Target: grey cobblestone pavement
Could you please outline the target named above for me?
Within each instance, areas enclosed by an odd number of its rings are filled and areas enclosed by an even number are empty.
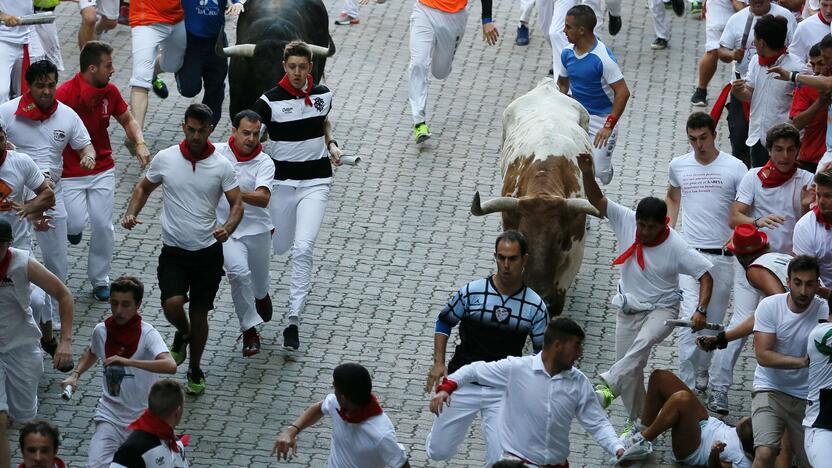
[[[433,324],[437,311],[458,286],[492,271],[492,240],[499,229],[499,217],[473,218],[467,211],[475,189],[487,197],[499,194],[500,180],[497,164],[502,109],[547,74],[551,53],[534,19],[531,46],[518,48],[513,42],[519,2],[496,2],[494,15],[502,35],[498,46],[489,49],[481,40],[478,3],[474,6],[449,79],[431,82],[428,117],[434,137],[421,148],[413,144],[406,95],[410,1],[392,1],[361,7],[361,25],[330,28],[339,52],[327,65],[327,82],[335,91],[335,134],[347,154],[362,156],[364,165],[337,170],[324,226],[316,247],[314,284],[301,325],[301,351],[291,357],[280,349],[290,267],[286,257],[275,257],[272,262],[275,320],[263,327],[263,351],[249,360],[241,357],[237,325],[227,284],[223,282],[211,320],[211,333],[204,360],[208,386],[205,395],[187,400],[186,415],[178,430],[193,434],[189,455],[193,466],[236,467],[276,465],[269,453],[278,431],[330,390],[331,370],[342,361],[358,361],[371,370],[379,399],[394,422],[401,442],[408,447],[412,466],[482,467],[484,452],[477,422],[456,457],[448,463],[427,462],[423,445],[432,420],[423,388],[432,353]],[[695,19],[671,17],[674,29],[669,50],[651,51],[652,27],[644,0],[625,0],[624,29],[614,40],[604,37],[619,59],[632,92],[616,151],[616,177],[606,191],[611,197],[630,205],[644,195],[664,196],[667,163],[673,155],[688,151],[683,129],[704,37],[704,25]],[[610,266],[614,241],[611,230],[593,220],[583,265],[564,312],[584,325],[588,335],[580,367],[591,379],[613,363],[614,314],[607,302],[618,275]],[[155,271],[160,244],[160,195],[154,194],[141,215],[144,224],[129,233],[117,225],[112,277],[125,273],[137,274],[148,286],[143,314],[169,341],[174,333],[160,311]],[[78,392],[69,403],[58,398],[60,376],[49,362],[40,389],[41,415],[59,424],[65,436],[61,453],[71,466],[83,466],[93,428],[92,417],[100,391],[101,365],[85,375]],[[87,237],[80,245],[70,247],[69,285],[77,298],[73,351],[77,360],[95,324],[108,314],[108,307],[93,300],[85,277]],[[178,124],[189,100],[178,97],[172,76],[165,76],[172,96],[163,102],[152,96],[144,135],[154,153],[182,139]],[[123,131],[114,122],[112,134],[117,160],[116,218],[122,214],[139,175],[138,166],[121,145]],[[326,467],[330,426],[326,422],[300,435],[298,456],[288,466]],[[577,424],[571,429],[571,466],[606,466],[607,456]],[[59,6],[60,29],[68,78],[77,67],[77,4]],[[122,25],[103,37],[117,48],[115,82],[127,97],[130,71],[130,34]],[[745,352],[731,397],[732,418],[749,408],[752,365]],[[677,367],[671,341],[656,349],[648,368]],[[673,466],[668,437],[656,442],[657,453],[643,466]],[[616,401],[610,414],[617,429],[623,427],[623,407]],[[227,138],[230,123],[225,115],[214,135],[215,142]],[[710,90],[713,99],[729,73],[723,65]],[[329,2],[330,17],[337,15],[340,5]],[[17,458],[16,429],[10,435]],[[174,377],[184,381],[184,367]]]

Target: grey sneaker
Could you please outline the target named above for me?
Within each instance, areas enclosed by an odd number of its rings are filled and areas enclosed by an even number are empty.
[[[728,402],[728,395],[727,391],[716,390],[712,388],[709,393],[707,403],[707,407],[711,412],[723,415],[729,415]]]
[[[696,372],[695,386],[695,390],[701,393],[705,393],[708,389],[709,377],[708,369],[701,369]]]
[[[618,467],[622,462],[629,461],[641,460],[652,454],[652,443],[644,439],[644,438],[639,432],[627,438],[622,440],[625,450],[621,458],[613,458],[613,463]]]

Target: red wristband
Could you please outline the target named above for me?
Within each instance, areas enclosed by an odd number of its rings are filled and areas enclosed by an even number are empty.
[[[613,129],[617,123],[618,119],[614,115],[610,114],[607,118],[604,125],[605,128]]]
[[[443,391],[447,392],[449,394],[453,393],[458,387],[457,383],[447,378],[443,378],[442,382],[436,387],[436,393]]]

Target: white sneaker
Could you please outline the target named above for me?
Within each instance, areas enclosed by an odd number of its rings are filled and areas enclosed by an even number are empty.
[[[618,466],[623,462],[641,460],[652,454],[652,443],[644,439],[644,437],[639,433],[637,433],[622,441],[625,449],[624,454],[619,458],[614,458],[614,465]]]

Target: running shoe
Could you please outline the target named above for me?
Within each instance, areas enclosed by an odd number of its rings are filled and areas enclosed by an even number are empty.
[[[679,17],[683,16],[685,12],[685,0],[671,0],[672,9],[673,9],[675,15]]]
[[[602,408],[607,409],[612,403],[615,398],[615,395],[606,383],[600,383],[595,386],[595,391]]]
[[[422,122],[415,125],[414,128],[414,137],[417,144],[423,143],[424,141],[428,140],[431,136],[429,129],[426,123]]]
[[[299,338],[298,329],[297,325],[292,324],[285,328],[283,332],[284,342],[283,347],[293,350],[298,350],[300,345]]]
[[[67,234],[67,238],[70,244],[75,245],[79,244],[81,241],[83,236],[83,232],[78,234]]]
[[[656,50],[662,50],[667,48],[668,46],[668,41],[665,39],[660,38],[656,38],[651,45],[651,49]]]
[[[259,353],[261,348],[260,337],[255,327],[253,327],[243,332],[242,336],[243,344],[242,353],[244,357],[249,357],[255,355]]]
[[[705,107],[708,105],[707,92],[708,90],[696,87],[691,99],[691,104],[696,107]]]
[[[520,46],[524,46],[528,45],[530,41],[529,36],[529,29],[527,25],[521,24],[517,29],[517,36],[515,41],[516,45]]]
[[[698,20],[700,16],[701,16],[703,8],[703,3],[699,1],[691,1],[691,6],[690,15],[697,17]]]
[[[345,13],[341,13],[339,17],[335,22],[336,25],[355,25],[360,23],[359,18],[350,16]]]
[[[622,27],[622,20],[621,16],[615,16],[609,13],[609,30],[610,34],[614,36],[618,34]]]
[[[695,385],[695,390],[700,393],[704,393],[707,391],[709,380],[709,375],[707,367],[706,369],[701,369],[696,372]]]
[[[187,357],[187,349],[188,341],[187,337],[182,334],[177,330],[174,335],[173,345],[170,348],[170,352],[171,356],[174,360],[176,362],[177,366],[183,363]]]
[[[153,92],[161,99],[165,99],[169,96],[169,92],[167,87],[165,83],[158,76],[154,76],[151,83]]]
[[[198,396],[203,394],[205,390],[205,377],[203,372],[199,369],[189,369],[187,376],[187,383],[185,388],[185,392],[190,395]]]
[[[722,415],[729,415],[728,402],[728,395],[727,391],[718,390],[711,388],[708,396],[707,407],[711,412]]]
[[[93,289],[92,294],[95,299],[100,302],[109,302],[110,296],[110,290],[109,286],[101,285],[102,286],[97,286]]]

